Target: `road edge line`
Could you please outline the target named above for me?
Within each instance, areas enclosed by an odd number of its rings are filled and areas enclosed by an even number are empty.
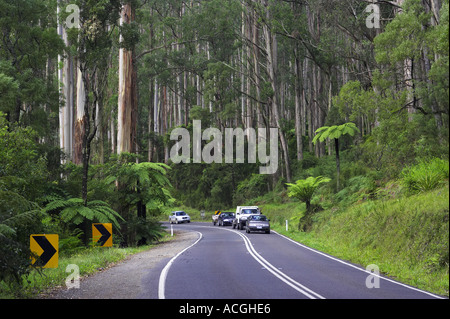
[[[202,239],[203,235],[201,232],[195,231],[198,235],[199,233],[199,238],[191,245],[186,248],[173,257],[166,265],[161,272],[159,280],[158,289],[158,299],[166,299],[165,296],[165,283],[167,278],[168,272],[170,268],[176,259],[186,251],[193,247],[194,246]]]
[[[426,294],[437,299],[446,299],[438,295],[420,289],[400,282],[394,280],[380,275],[375,274],[355,265],[344,261],[336,257],[327,254],[307,246],[296,241],[284,235],[277,232],[277,231],[271,230],[276,234],[281,237],[303,248],[323,256],[332,260],[353,268],[363,272],[367,273],[372,276],[376,277],[404,287],[416,291]]]

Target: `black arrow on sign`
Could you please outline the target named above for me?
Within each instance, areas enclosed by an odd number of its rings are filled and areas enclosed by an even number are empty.
[[[98,241],[96,242],[101,246],[103,246],[106,242],[111,236],[110,232],[105,228],[103,224],[96,224],[94,225],[97,229],[102,235]]]
[[[33,238],[44,251],[43,252],[35,263],[34,265],[41,267],[44,267],[55,254],[57,251],[53,246],[48,240],[46,236],[33,236]]]

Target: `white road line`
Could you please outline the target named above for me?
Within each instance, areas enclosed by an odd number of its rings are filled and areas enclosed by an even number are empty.
[[[186,251],[195,245],[201,240],[203,236],[202,233],[197,231],[199,235],[199,237],[196,242],[193,243],[193,244],[186,248],[171,259],[167,264],[162,271],[160,275],[159,282],[158,291],[158,295],[159,299],[165,299],[165,284],[168,272],[171,266],[178,257]]]
[[[256,252],[249,238],[246,236],[236,231],[232,231],[239,235],[243,238],[247,249],[254,259],[257,261],[270,272],[279,279],[291,287],[307,297],[311,299],[325,299],[324,297],[301,284],[285,274],[275,267]]]
[[[344,261],[314,249],[304,245],[292,239],[277,232],[272,230],[275,233],[281,237],[303,248],[311,251],[315,253],[323,256],[332,260],[340,263],[363,272],[367,273],[370,275],[390,282],[412,290],[420,292],[428,295],[438,299],[445,299],[442,297],[423,290],[410,286],[382,276],[375,274],[364,269]]]
[[[307,297],[311,299],[325,299],[324,297],[296,281],[278,269],[266,260],[259,254],[257,253],[248,237],[240,232],[224,228],[218,228],[220,229],[232,232],[237,234],[243,238],[247,250],[254,259],[259,263],[267,270],[271,273],[276,277],[291,287]],[[210,225],[206,227],[211,227]]]

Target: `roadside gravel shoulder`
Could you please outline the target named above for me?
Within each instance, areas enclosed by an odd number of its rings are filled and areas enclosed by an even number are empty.
[[[138,253],[117,264],[112,267],[89,276],[80,279],[80,289],[68,289],[65,287],[43,294],[40,298],[49,299],[134,299],[142,297],[142,291],[149,291],[145,278],[152,277],[156,278],[161,270],[168,261],[180,252],[191,245],[198,239],[198,235],[193,232],[179,231],[175,233],[175,239],[165,243],[160,244],[146,251]]]

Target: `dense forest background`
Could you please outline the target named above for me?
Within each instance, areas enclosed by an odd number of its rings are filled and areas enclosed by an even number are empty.
[[[67,248],[76,247],[75,238],[88,242],[89,221],[110,221],[122,229],[124,243],[131,245],[146,241],[155,225],[148,222],[169,203],[210,210],[230,207],[275,190],[284,190],[287,183],[311,176],[325,175],[333,181],[328,184],[330,193],[337,193],[355,177],[363,176],[378,184],[397,178],[406,167],[436,158],[449,160],[449,0],[400,0],[394,1],[332,0],[110,0],[0,0],[0,256],[11,256],[10,251],[20,252],[1,262],[0,280],[26,270],[29,256],[26,247],[30,232],[58,230]],[[275,175],[259,175],[259,164],[172,164],[169,157],[173,144],[169,134],[174,128],[184,127],[192,131],[192,120],[202,120],[202,128],[232,128],[279,129],[279,169]],[[312,143],[318,128],[336,126],[354,122],[358,133],[340,137],[338,144],[331,138]],[[340,175],[334,163],[336,151],[341,152]],[[379,26],[376,14],[374,8],[379,8]]]

